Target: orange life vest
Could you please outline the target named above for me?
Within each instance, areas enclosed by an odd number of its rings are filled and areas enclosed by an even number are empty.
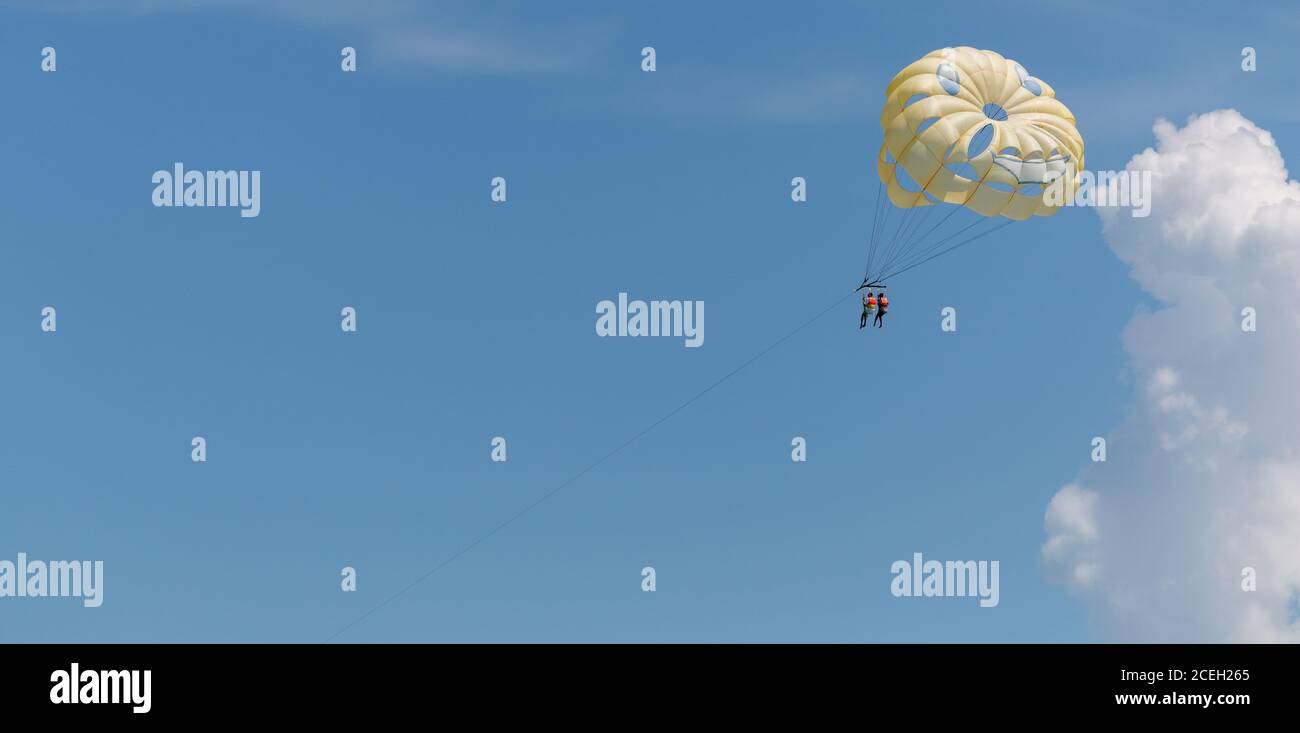
[[[871,310],[875,308],[877,303],[877,299],[873,294],[867,298],[866,305],[867,310]]]
[[[882,295],[879,300],[879,304],[882,309],[887,308],[889,303],[888,298]]]

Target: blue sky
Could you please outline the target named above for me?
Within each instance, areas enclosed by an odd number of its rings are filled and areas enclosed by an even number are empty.
[[[409,6],[379,2],[364,17],[336,2],[305,12],[288,3],[199,2],[179,13],[154,3],[0,4],[0,75],[7,105],[0,147],[2,385],[0,389],[0,557],[105,560],[105,604],[90,610],[69,599],[0,599],[0,641],[323,641],[811,317],[857,284],[865,258],[884,85],[901,67],[936,48],[963,44],[998,50],[1050,82],[1078,118],[1091,168],[1119,169],[1152,140],[1152,122],[1232,106],[1272,132],[1283,152],[1300,150],[1295,14],[1284,6],[1035,3],[1006,13],[974,13],[968,4],[678,3],[623,9],[597,3]],[[1105,243],[1096,212],[1077,209],[1015,226],[898,279],[887,329],[862,334],[849,301],[339,637],[340,641],[1085,641],[1097,639],[1083,608],[1042,572],[1043,507],[1087,462],[1091,439],[1119,423],[1134,391],[1119,333],[1136,310],[1153,306]],[[245,220],[229,209],[154,209],[149,176],[178,160],[193,168],[262,170],[262,215]],[[635,297],[706,301],[706,346],[687,350],[678,339],[597,339],[594,305],[623,291]],[[1000,605],[985,610],[972,599],[898,599],[889,594],[889,565],[918,551],[934,559],[1000,560]],[[357,48],[360,72],[339,72],[339,48]],[[492,176],[508,178],[508,204],[488,200]],[[488,461],[493,435],[509,439],[509,461]],[[357,307],[359,332],[340,332],[339,309]],[[40,48],[57,47],[58,72],[39,72]],[[338,590],[343,565],[358,569],[358,593]],[[942,307],[959,309],[958,333],[939,331]],[[59,332],[41,333],[40,309],[58,308]],[[790,202],[790,177],[807,178],[809,201]],[[1259,72],[1240,71],[1241,47],[1258,49]],[[192,436],[208,439],[208,462],[190,462]],[[794,435],[808,439],[808,462],[789,461]],[[657,48],[658,71],[640,71],[640,48]],[[656,593],[639,590],[644,565],[658,569]]]

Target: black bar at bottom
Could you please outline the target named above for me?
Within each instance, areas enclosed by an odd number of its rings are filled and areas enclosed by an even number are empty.
[[[778,712],[805,712],[811,707],[823,715],[921,711],[925,720],[947,718],[989,722],[999,713],[1054,712],[1053,725],[1075,714],[1106,713],[1125,717],[1140,713],[1206,715],[1227,712],[1239,717],[1285,710],[1294,697],[1298,652],[1290,646],[1176,645],[524,645],[9,645],[0,650],[0,711],[51,722],[75,718],[199,721],[316,720],[426,718],[471,715],[469,722],[513,718],[535,721],[592,716],[600,709],[623,709],[633,718],[684,710],[760,718]],[[119,702],[89,702],[95,697],[109,698],[117,685]]]

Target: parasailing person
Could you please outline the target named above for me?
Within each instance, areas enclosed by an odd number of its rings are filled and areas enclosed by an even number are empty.
[[[876,308],[877,303],[875,295],[870,291],[862,298],[863,310],[861,315],[859,328],[861,329],[866,327],[874,309]]]

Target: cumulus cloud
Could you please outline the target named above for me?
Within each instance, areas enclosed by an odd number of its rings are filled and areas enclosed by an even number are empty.
[[[1109,640],[1300,642],[1300,388],[1300,190],[1272,136],[1233,109],[1193,116],[1183,128],[1162,119],[1155,124],[1156,145],[1134,156],[1126,167],[1153,173],[1153,209],[1149,218],[1134,218],[1121,209],[1100,209],[1107,242],[1141,286],[1162,304],[1157,309],[1136,314],[1122,337],[1138,387],[1129,417],[1108,436],[1107,462],[1090,464],[1077,481],[1060,489],[1046,509],[1043,559],[1050,572],[1087,603],[1097,630]],[[1255,570],[1256,591],[1243,591],[1243,569]],[[1257,331],[1242,330],[1245,308],[1254,309]]]

